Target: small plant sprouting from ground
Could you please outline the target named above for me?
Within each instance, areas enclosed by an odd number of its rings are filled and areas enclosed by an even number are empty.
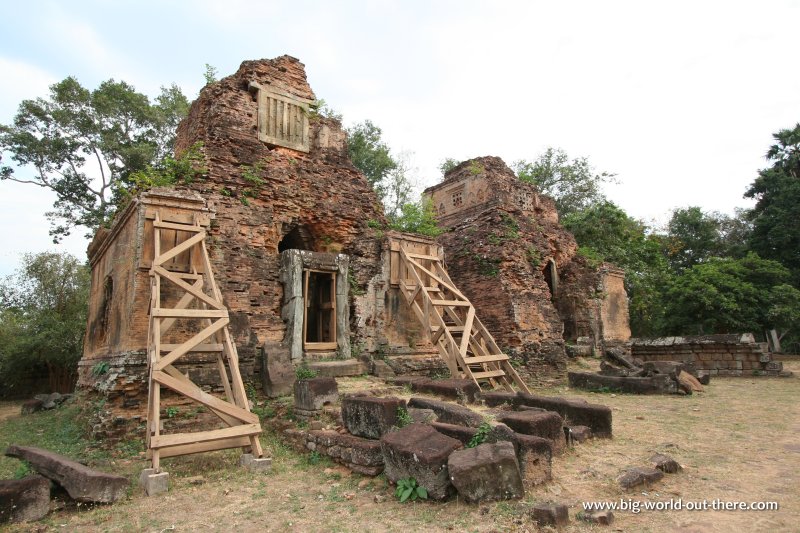
[[[246,395],[249,400],[255,402],[257,398],[257,393],[256,389],[254,385],[251,381],[245,381],[244,384]]]
[[[402,428],[414,422],[408,411],[404,406],[399,406],[397,409],[397,419],[398,427]]]
[[[309,368],[306,364],[303,364],[297,368],[295,372],[297,380],[303,380],[312,379],[317,377],[317,371]]]
[[[485,442],[491,432],[492,428],[490,424],[484,421],[479,427],[475,435],[471,438],[466,447],[469,448],[473,448]]]
[[[177,406],[171,406],[166,408],[165,413],[166,413],[166,417],[170,419],[175,417],[179,414],[180,410]]]
[[[311,451],[308,457],[308,463],[311,465],[318,465],[321,461],[322,457],[318,451]]]
[[[401,479],[397,483],[395,495],[402,504],[408,500],[427,499],[428,493],[424,487],[418,485],[416,479],[410,476],[409,478]]]
[[[485,167],[480,163],[476,161],[472,161],[469,166],[468,169],[471,175],[477,175],[481,174],[485,172]]]

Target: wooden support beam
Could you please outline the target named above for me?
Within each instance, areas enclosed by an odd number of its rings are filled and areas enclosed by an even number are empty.
[[[175,378],[161,371],[157,371],[153,373],[153,380],[191,399],[208,407],[226,414],[244,423],[255,424],[259,422],[258,416],[242,408],[224,401],[212,395],[188,385],[181,380]]]
[[[229,318],[220,318],[174,350],[161,358],[154,366],[155,370],[163,370],[167,365],[171,364],[181,356],[191,351],[193,347],[202,343],[216,332],[226,326],[229,322]]]
[[[220,429],[190,433],[183,433],[167,435],[162,435],[151,440],[151,448],[165,448],[173,446],[194,444],[239,437],[247,437],[261,433],[260,424],[255,424],[246,424]]]

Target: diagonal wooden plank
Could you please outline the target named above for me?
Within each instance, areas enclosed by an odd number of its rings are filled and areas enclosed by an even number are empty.
[[[161,371],[168,365],[173,363],[177,359],[183,355],[191,351],[193,347],[202,343],[210,336],[221,329],[229,323],[228,317],[219,319],[185,342],[178,348],[162,357],[154,366],[155,370]]]
[[[188,433],[183,433],[167,435],[162,435],[152,440],[152,448],[163,448],[173,446],[193,444],[238,437],[249,436],[261,433],[261,426],[257,424],[246,424],[220,429]]]
[[[174,307],[176,309],[186,309],[190,303],[194,301],[194,296],[188,293],[183,295]],[[162,321],[161,326],[161,334],[164,335],[174,324],[177,319],[175,318],[167,318]],[[203,286],[203,279],[199,279],[194,283],[193,287],[199,290],[201,290]]]
[[[198,390],[167,374],[161,371],[153,371],[153,380],[191,399],[208,407],[224,413],[244,423],[249,423],[254,424],[259,422],[257,415],[235,405],[229,403],[201,390]]]
[[[164,370],[167,374],[199,392],[203,390],[173,366],[169,365]],[[235,418],[222,412],[212,408],[211,411],[229,426],[233,426],[241,423]]]
[[[471,304],[469,308],[468,307],[466,318],[464,322],[462,336],[460,345],[459,350],[464,358],[466,357],[467,349],[472,329],[473,320],[475,316],[475,309]]]
[[[204,240],[206,235],[205,231],[202,231],[184,241],[168,251],[155,257],[153,261],[153,266],[159,266],[179,255],[193,246],[205,241]]]
[[[181,279],[177,276],[160,266],[155,266],[154,271],[182,289],[196,298],[201,300],[215,309],[220,310],[224,309],[222,303],[207,295],[201,290],[195,288]]]

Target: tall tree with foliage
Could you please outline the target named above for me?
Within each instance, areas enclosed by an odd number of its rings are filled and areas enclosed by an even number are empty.
[[[368,119],[363,122],[346,129],[348,137],[347,142],[348,154],[355,167],[362,171],[371,185],[382,199],[385,195],[385,191],[383,181],[393,169],[397,168],[397,163],[391,156],[389,147],[381,138],[382,130]]]
[[[695,265],[673,280],[666,296],[666,334],[702,334],[751,332],[758,336],[768,329],[777,329],[782,337],[798,326],[796,320],[800,313],[800,291],[788,284],[790,272],[778,262],[761,258],[753,252],[741,259],[725,258],[711,258],[706,262]]]
[[[792,272],[792,280],[795,286],[800,286],[800,122],[792,129],[785,129],[773,134],[775,142],[768,150],[765,158],[773,164],[768,168],[762,170],[744,195],[757,201],[751,212],[753,228],[749,246],[762,257],[779,261]]]
[[[188,101],[177,86],[164,87],[154,103],[125,82],[110,80],[104,82],[95,90],[86,89],[72,76],[50,86],[50,97],[22,101],[12,124],[0,126],[0,154],[9,154],[17,169],[7,165],[0,168],[0,178],[33,185],[52,190],[57,195],[53,210],[47,214],[51,222],[51,234],[56,242],[77,226],[88,228],[90,233],[109,220],[113,213],[116,201],[122,198],[129,187],[131,174],[145,169],[173,152],[177,124],[188,112]]]
[[[596,171],[585,157],[571,159],[564,150],[556,148],[548,148],[545,152],[532,162],[521,160],[514,163],[513,168],[520,180],[535,184],[541,192],[554,198],[559,215],[564,216],[587,208],[604,201],[605,197],[601,190],[602,183],[614,182],[614,174]]]
[[[626,270],[626,289],[628,293],[631,330],[635,336],[659,335],[664,315],[663,289],[667,286],[672,275],[662,249],[662,242],[659,236],[649,234],[647,226],[641,222],[632,218],[623,210],[611,202],[605,201],[593,205],[584,210],[568,214],[562,221],[563,225],[573,233],[580,247],[578,252],[592,263],[606,261]]]
[[[36,372],[49,376],[51,389],[65,392],[74,386],[78,362],[81,356],[87,315],[87,301],[90,282],[89,269],[70,254],[46,253],[25,255],[17,273],[0,282],[0,380],[11,394],[20,386],[22,378]]]

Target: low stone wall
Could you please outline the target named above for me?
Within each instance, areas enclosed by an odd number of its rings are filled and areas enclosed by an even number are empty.
[[[727,334],[717,335],[631,339],[631,355],[645,362],[652,361],[675,361],[694,364],[697,371],[707,372],[711,375],[731,376],[776,375],[782,372],[782,363],[773,360],[766,343],[757,343],[752,334]]]

